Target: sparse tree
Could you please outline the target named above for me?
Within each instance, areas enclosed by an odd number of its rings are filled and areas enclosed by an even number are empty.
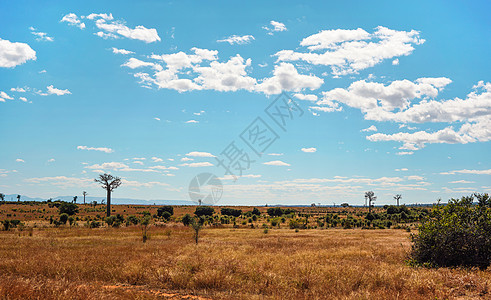
[[[74,196],[73,199],[73,203],[76,203],[78,196]]]
[[[0,193],[0,198],[2,202],[5,200],[5,195],[2,193]]]
[[[17,195],[17,201],[20,202],[21,196],[22,195]]]
[[[88,194],[86,191],[82,191],[84,192],[82,193],[84,198],[84,205],[86,203],[85,200],[85,199]]]
[[[199,232],[202,228],[203,224],[202,224],[200,219],[193,218],[190,225],[193,229],[195,233],[194,236],[196,245],[197,243],[198,245],[199,233]]]
[[[369,191],[365,193],[365,200],[368,200],[369,212],[370,214],[371,212],[372,202],[374,202],[377,198],[374,194],[374,192],[373,191]]]
[[[109,217],[111,213],[110,200],[111,202],[111,193],[114,189],[118,188],[121,184],[121,180],[119,177],[115,177],[109,174],[105,173],[106,174],[99,175],[99,178],[96,178],[94,181],[102,185],[100,186],[107,191],[107,209],[106,216]]]
[[[402,195],[400,194],[398,194],[394,196],[394,198],[397,202],[397,206],[399,206],[399,200],[402,199]]]

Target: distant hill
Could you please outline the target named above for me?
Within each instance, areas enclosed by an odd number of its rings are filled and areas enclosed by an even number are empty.
[[[124,204],[147,205],[196,205],[194,202],[185,200],[149,200],[126,198],[111,198],[111,204]],[[46,201],[46,198],[32,197],[21,195],[21,201]],[[98,197],[86,196],[86,203],[97,201],[99,204],[103,199],[105,202],[106,197]],[[52,200],[59,200],[71,202],[73,200],[73,196],[59,196],[57,197],[52,197]],[[17,194],[13,194],[9,195],[5,195],[5,201],[17,201]],[[83,197],[78,195],[77,203],[83,203]]]

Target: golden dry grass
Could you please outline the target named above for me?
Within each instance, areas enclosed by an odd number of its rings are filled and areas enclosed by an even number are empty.
[[[275,229],[266,234],[260,229],[204,228],[198,246],[193,243],[191,229],[178,225],[164,227],[149,227],[150,239],[144,244],[141,240],[140,227],[91,229],[85,228],[35,228],[32,237],[25,232],[0,232],[0,296],[4,299],[130,299],[188,299],[483,299],[490,298],[491,271],[412,268],[404,263],[405,256],[410,247],[407,232],[399,230],[344,230],[340,229],[306,230]],[[171,229],[170,236],[164,233]]]

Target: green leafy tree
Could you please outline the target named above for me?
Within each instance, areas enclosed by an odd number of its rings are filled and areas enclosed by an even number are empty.
[[[64,213],[60,214],[60,215],[59,219],[62,224],[66,224],[67,220],[68,222],[69,215],[65,213]]]
[[[164,212],[168,212],[169,216],[172,216],[174,213],[173,207],[171,206],[162,206],[157,209],[157,215],[158,217],[162,217]]]
[[[0,193],[0,197],[1,201],[5,201],[5,195],[2,193]]]
[[[102,188],[106,190],[107,194],[107,203],[106,216],[109,217],[111,213],[111,193],[114,189],[118,188],[121,184],[122,183],[120,178],[119,177],[115,177],[109,174],[105,173],[106,174],[99,175],[99,177],[93,180],[96,182],[100,184]]]
[[[17,201],[20,202],[21,196],[22,195],[17,195]]]
[[[491,263],[491,200],[488,194],[477,194],[459,199],[450,199],[447,205],[439,205],[435,208],[427,219],[425,219],[419,227],[419,233],[411,236],[412,242],[411,261],[416,264],[437,267],[455,267],[459,266],[470,267],[478,267],[485,270]],[[473,205],[474,196],[478,201],[477,205]]]
[[[59,210],[59,214],[63,214],[64,213],[71,216],[72,215],[76,214],[78,211],[78,207],[76,204],[67,202],[62,202],[58,208]]]
[[[254,207],[252,211],[252,214],[258,216],[262,215],[261,214],[261,213],[258,208]]]
[[[195,243],[198,244],[199,237],[199,233],[201,230],[203,226],[203,222],[202,224],[201,220],[196,220],[196,218],[192,218],[191,225],[194,231],[194,235]]]
[[[237,217],[241,216],[242,212],[242,210],[235,209],[231,208],[221,208],[221,214],[223,215],[227,215]]]
[[[182,218],[181,220],[183,224],[183,225],[188,226],[191,224],[193,217],[191,215],[187,214],[185,214]]]
[[[214,213],[214,208],[209,206],[197,206],[195,211],[194,213],[197,217],[206,216],[212,216]]]

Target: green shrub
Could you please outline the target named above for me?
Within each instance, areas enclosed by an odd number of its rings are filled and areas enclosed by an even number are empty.
[[[235,209],[231,208],[221,208],[221,214],[224,215],[232,216],[237,217],[241,216],[242,212],[242,210]]]
[[[73,215],[77,213],[78,211],[78,206],[75,204],[73,203],[63,202],[59,205],[58,210],[59,208],[59,213],[60,215],[64,213],[68,215]]]
[[[438,205],[433,211],[430,217],[424,220],[419,227],[419,233],[411,235],[412,243],[411,262],[420,265],[439,267],[455,267],[459,266],[470,267],[478,267],[485,270],[490,264],[491,260],[491,200],[487,194],[474,194],[476,195],[457,199],[451,199],[446,206]],[[474,196],[478,199],[478,205],[473,205]]]
[[[66,224],[68,220],[69,216],[67,213],[62,213],[59,218],[59,220],[62,224]]]
[[[182,218],[181,220],[183,224],[183,225],[188,226],[191,224],[193,218],[189,214],[185,214]]]
[[[212,216],[214,212],[214,208],[213,208],[209,206],[197,206],[194,214],[199,217],[204,216]]]
[[[159,217],[163,217],[165,211],[166,212],[169,214],[169,217],[173,215],[174,213],[173,207],[168,205],[167,206],[163,206],[158,208],[157,212],[157,216]],[[169,219],[167,218],[166,218],[164,219]]]

